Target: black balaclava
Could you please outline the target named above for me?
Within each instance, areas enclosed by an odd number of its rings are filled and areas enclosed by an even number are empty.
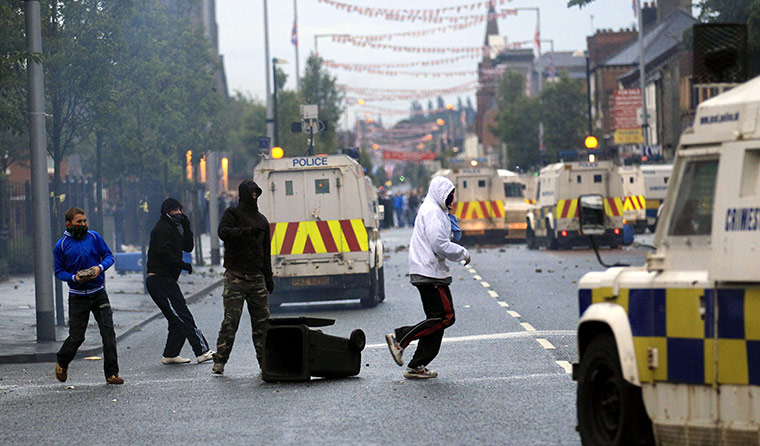
[[[252,192],[256,192],[257,196],[261,196],[262,190],[253,180],[244,180],[239,186],[239,201],[242,206],[251,208],[258,211],[257,199],[253,199]]]
[[[168,213],[178,208],[181,211],[183,207],[181,203],[177,200],[173,198],[169,197],[162,203],[161,208],[161,214],[166,216],[171,222],[177,226],[180,226],[182,221],[182,214],[172,215]]]
[[[454,195],[455,189],[452,189],[451,193],[447,196],[445,203],[445,204],[447,208],[451,206],[454,200]]]

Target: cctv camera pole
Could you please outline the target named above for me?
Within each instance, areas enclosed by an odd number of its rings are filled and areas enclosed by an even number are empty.
[[[35,294],[37,337],[37,342],[55,341],[55,329],[53,305],[53,273],[52,256],[50,252],[51,237],[48,178],[47,173],[44,86],[43,69],[42,65],[30,57],[27,61],[28,100],[28,117],[30,140],[32,192],[33,196],[33,215],[35,224],[34,233]],[[27,49],[30,54],[42,55],[42,47],[40,17],[40,0],[24,0]]]

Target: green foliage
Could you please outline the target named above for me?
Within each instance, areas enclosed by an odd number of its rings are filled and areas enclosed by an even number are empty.
[[[335,131],[338,125],[343,111],[344,93],[337,88],[335,77],[331,76],[323,66],[321,58],[312,53],[308,58],[304,75],[301,80],[302,96],[305,104],[317,104],[319,108],[319,120],[328,122],[328,130],[319,134],[315,141],[315,153],[336,153],[339,144],[337,140]]]
[[[760,59],[756,56],[760,54],[760,3],[756,0],[702,0],[696,3],[701,12],[699,17],[701,21],[711,23],[746,23],[748,26],[749,77],[751,78],[760,74]]]
[[[559,149],[581,149],[587,122],[585,108],[586,101],[582,83],[576,80],[570,79],[567,73],[562,73],[554,82],[546,81],[539,97],[526,97],[524,93],[524,78],[522,74],[508,70],[501,79],[498,88],[498,104],[499,112],[496,119],[496,125],[490,129],[500,140],[506,143],[510,166],[519,166],[524,169],[540,165],[539,136],[539,124],[544,123],[544,140],[547,161],[556,160]]]

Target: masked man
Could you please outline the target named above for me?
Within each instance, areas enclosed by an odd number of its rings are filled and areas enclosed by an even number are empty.
[[[63,236],[56,244],[54,250],[55,274],[58,279],[67,283],[69,288],[69,334],[58,353],[55,373],[58,380],[64,383],[67,379],[68,367],[84,340],[90,312],[92,312],[99,328],[104,350],[104,370],[107,384],[123,384],[124,380],[119,375],[119,371],[112,309],[105,288],[105,272],[114,262],[114,258],[106,243],[98,233],[88,230],[87,219],[84,210],[74,207],[65,211],[66,229]]]
[[[259,365],[262,366],[264,333],[268,327],[269,310],[267,292],[272,293],[274,289],[270,251],[270,230],[268,221],[264,215],[259,212],[257,200],[262,193],[261,189],[253,180],[245,180],[239,186],[239,204],[225,210],[218,228],[219,238],[224,241],[224,286],[223,295],[224,317],[218,334],[217,351],[214,355],[213,373],[222,374],[233,346],[244,304],[246,302],[252,326],[252,336]]]

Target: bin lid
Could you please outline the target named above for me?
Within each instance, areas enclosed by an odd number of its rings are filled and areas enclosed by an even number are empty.
[[[269,318],[270,325],[305,325],[311,327],[321,327],[333,325],[336,321],[333,319],[310,317],[304,317],[302,316],[300,317]]]

